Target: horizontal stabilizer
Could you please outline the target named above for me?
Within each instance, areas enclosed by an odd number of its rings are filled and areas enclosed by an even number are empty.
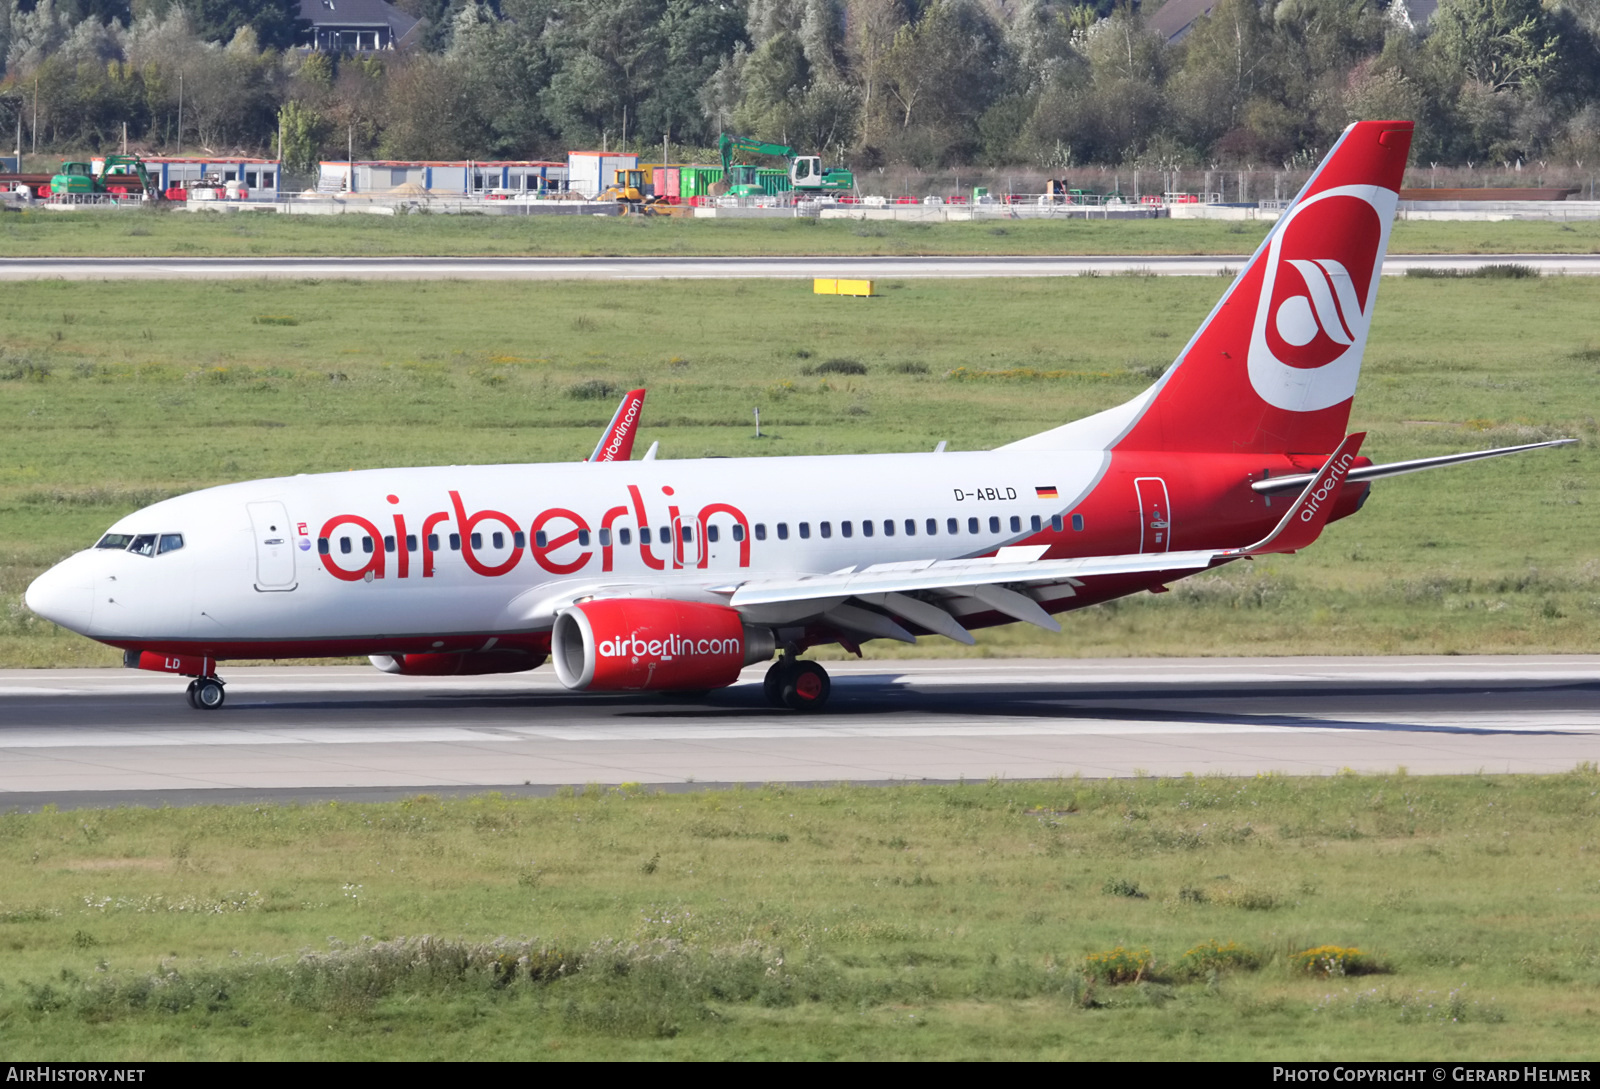
[[[1322,531],[1334,506],[1339,489],[1348,475],[1366,433],[1355,433],[1345,438],[1317,473],[1313,475],[1289,510],[1270,534],[1257,543],[1236,551],[1230,550],[1223,554],[1247,556],[1296,551],[1313,543]]]
[[[1355,483],[1401,475],[1544,448],[1573,444],[1576,439],[1560,439],[1530,444],[1361,467],[1351,470],[1345,477],[1346,482]],[[1302,490],[1316,474],[1296,474],[1282,477],[1272,477],[1251,483],[1251,487],[1256,493],[1271,495]]]

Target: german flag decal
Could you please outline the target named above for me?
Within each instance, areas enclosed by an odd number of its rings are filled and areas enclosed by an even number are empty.
[[[1036,486],[1036,494],[1037,498],[1046,499],[1053,499],[1058,498],[1058,492],[1056,486]]]

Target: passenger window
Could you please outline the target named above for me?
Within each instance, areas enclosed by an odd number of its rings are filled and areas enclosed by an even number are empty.
[[[151,557],[155,555],[157,539],[155,534],[137,535],[129,547],[129,551],[142,556]]]
[[[330,543],[328,538],[319,536],[317,546],[319,555],[328,555],[330,552]]]
[[[481,533],[473,533],[469,535],[471,546],[475,551],[483,547],[483,538]]]
[[[1063,531],[1063,524],[1061,516],[1058,514],[1051,517],[1051,523],[1053,531],[1059,533]]]
[[[548,541],[547,535],[543,530],[535,532],[535,546],[541,549],[546,548]]]
[[[787,540],[789,535],[787,523],[779,522],[776,527],[777,531],[777,536],[779,540]]]
[[[808,522],[802,522],[798,524],[799,536],[802,539],[808,539],[810,536],[810,526]]]
[[[968,517],[968,530],[969,534],[976,535],[980,533],[979,522],[977,517]]]
[[[682,543],[692,543],[692,527],[687,525],[680,526]]]
[[[1031,530],[1036,533],[1041,531],[1042,527],[1042,518],[1038,515],[1033,515],[1031,518]]]
[[[1019,516],[1014,515],[1010,517],[1010,529],[1012,533],[1021,532],[1021,520]]]
[[[767,536],[766,527],[765,523],[757,523],[754,527],[754,536],[755,540],[762,541],[766,540]]]
[[[412,553],[418,551],[418,537],[414,534],[408,534],[406,537],[406,551]]]
[[[341,554],[349,554],[352,550],[351,542],[349,536],[344,536],[340,538],[340,550]]]
[[[392,535],[387,535],[383,538],[384,544],[384,549],[386,553],[394,553],[396,545],[396,538]]]
[[[440,536],[436,533],[427,535],[427,547],[430,552],[438,552],[440,549]]]
[[[164,534],[160,536],[158,554],[165,554],[182,549],[184,545],[182,534]]]
[[[946,526],[946,531],[951,535],[957,535],[959,532],[959,523],[958,519],[952,517],[947,519]]]
[[[989,531],[992,533],[999,533],[1001,530],[1001,524],[999,516],[990,516],[989,520]]]
[[[623,527],[618,530],[618,538],[621,545],[626,546],[631,545],[631,529]]]
[[[735,542],[744,542],[746,535],[745,530],[742,524],[735,523],[732,528],[732,537]],[[714,527],[708,527],[708,529],[714,529]]]
[[[827,521],[823,521],[819,525],[820,536],[825,539],[831,538],[832,534],[832,529],[831,522]]]
[[[709,524],[706,529],[706,539],[708,543],[717,543],[719,539],[719,529],[715,524]],[[735,532],[739,529],[736,525]]]
[[[612,536],[610,528],[603,528],[598,531],[599,542],[602,547],[608,548],[612,546]]]
[[[847,520],[841,523],[841,536],[845,538],[850,538],[853,534],[853,526],[851,521]]]
[[[453,533],[449,535],[449,548],[453,551],[459,551],[461,547],[461,536],[457,533]]]
[[[883,532],[885,536],[891,537],[895,535],[895,522],[891,519],[884,519]]]
[[[874,523],[870,520],[864,520],[862,527],[863,537],[872,537],[874,534]],[[892,523],[886,523],[890,528],[889,532],[892,532]]]
[[[520,530],[513,533],[513,544],[515,549],[519,551],[525,547],[526,541],[525,534]]]
[[[938,532],[938,524],[937,519],[931,518],[927,518],[925,524],[925,529],[928,536],[936,536]]]
[[[590,543],[590,532],[586,529],[580,529],[578,532],[578,544],[583,547],[588,547]]]
[[[494,532],[491,538],[492,544],[495,549],[500,549],[504,548],[504,536],[503,532]]]
[[[94,547],[98,549],[106,549],[123,550],[127,548],[132,539],[131,535],[123,534],[114,534],[108,533]]]
[[[670,531],[670,527],[664,526],[657,529],[657,537],[660,544],[664,546],[670,544],[672,540],[672,536]]]
[[[1072,515],[1072,523],[1074,531],[1082,532],[1084,528],[1084,515],[1076,513]]]
[[[648,545],[652,543],[652,532],[650,527],[646,526],[641,526],[639,530],[641,544]]]
[[[372,538],[364,535],[362,538],[362,548],[364,553],[371,554],[374,550],[374,542]]]

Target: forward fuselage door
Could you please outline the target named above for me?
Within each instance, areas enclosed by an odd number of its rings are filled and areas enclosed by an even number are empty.
[[[1171,521],[1168,494],[1164,479],[1157,477],[1136,478],[1135,484],[1139,507],[1140,543],[1139,552],[1144,553],[1169,552],[1171,539]]]
[[[296,588],[294,547],[295,543],[285,506],[280,502],[258,502],[247,504],[251,520],[256,554],[256,590],[266,592],[292,591]]]

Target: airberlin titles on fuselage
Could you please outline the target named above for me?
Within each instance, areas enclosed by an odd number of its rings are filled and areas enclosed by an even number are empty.
[[[388,513],[392,533],[378,528],[378,521],[356,514],[337,514],[323,522],[317,544],[323,567],[337,579],[354,582],[391,577],[389,567],[392,554],[394,578],[433,577],[439,551],[459,551],[468,569],[482,577],[506,576],[520,564],[525,550],[544,571],[559,575],[575,574],[589,566],[599,551],[601,573],[614,571],[617,548],[637,548],[641,562],[650,570],[708,568],[715,536],[707,531],[713,518],[721,514],[732,520],[731,535],[738,548],[738,567],[750,567],[751,524],[742,510],[725,502],[712,502],[687,515],[672,500],[676,492],[669,485],[659,489],[666,502],[662,533],[651,535],[651,521],[639,486],[627,485],[628,503],[610,507],[601,515],[598,528],[577,511],[557,506],[541,510],[525,527],[513,514],[487,507],[469,512],[458,490],[449,490],[449,509],[428,514],[415,526],[400,512]],[[354,553],[347,534],[341,538],[335,531],[348,526],[365,534],[361,553]],[[481,526],[490,534],[496,559],[485,559]],[[440,548],[439,527],[449,526],[450,549]],[[359,567],[340,566],[339,555],[364,560]],[[400,498],[392,493],[385,498],[390,506],[400,506]],[[618,520],[631,520],[632,526],[615,527]],[[414,569],[414,554],[420,556],[419,571]],[[304,536],[304,523],[296,528]]]

